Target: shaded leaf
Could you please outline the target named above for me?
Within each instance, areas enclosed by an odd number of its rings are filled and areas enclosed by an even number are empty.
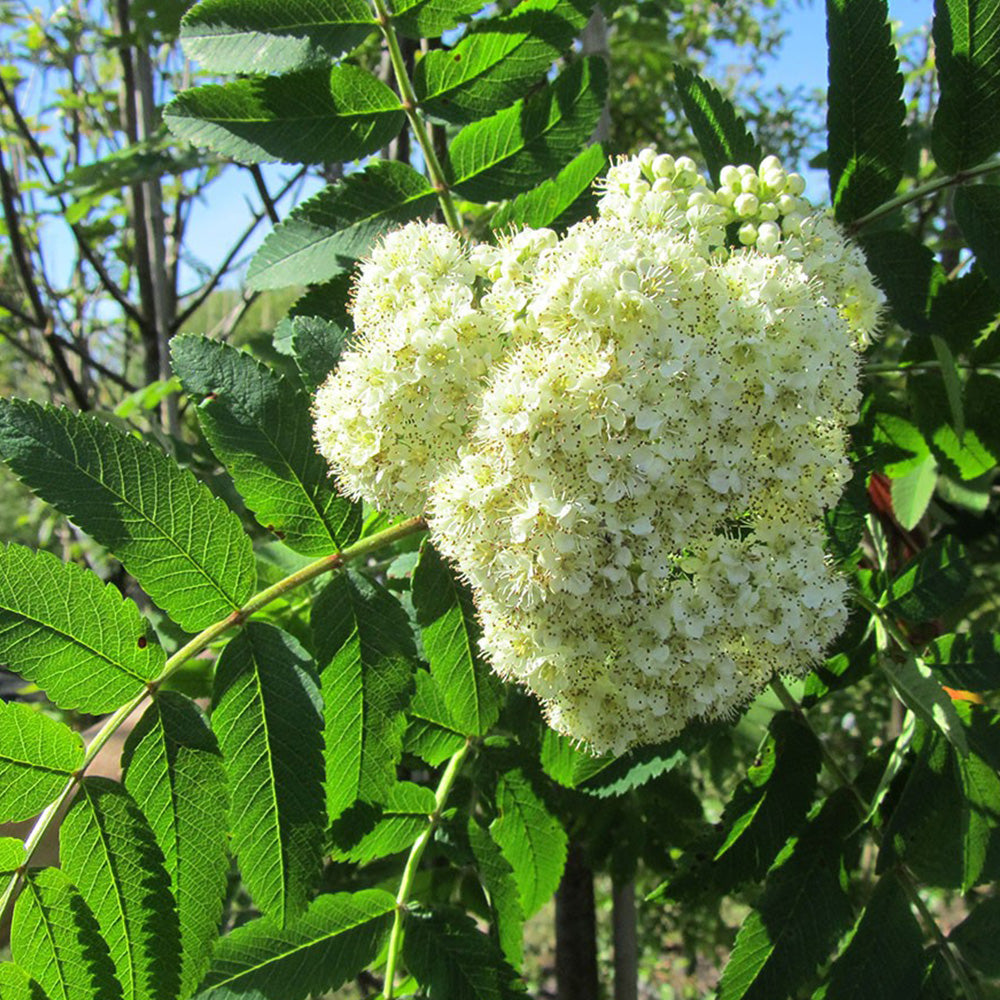
[[[933,639],[923,654],[923,661],[936,672],[948,686],[962,690],[980,692],[1000,689],[1000,635],[982,632],[959,634],[949,634]]]
[[[309,390],[316,389],[336,367],[351,334],[335,322],[318,317],[298,316],[291,319],[291,352],[303,381]]]
[[[211,950],[218,933],[229,873],[226,776],[217,742],[202,712],[193,702],[174,691],[160,691],[128,737],[122,755],[124,785],[146,817],[163,855],[178,913],[182,959],[181,996],[191,996],[206,970]]]
[[[935,60],[940,93],[934,117],[931,144],[935,161],[942,170],[951,173],[975,166],[1000,149],[1000,122],[995,113],[1000,96],[1000,2],[996,0],[936,0],[933,28]]]
[[[293,636],[265,623],[251,622],[227,644],[217,663],[211,720],[224,757],[230,787],[232,844],[245,883],[257,906],[281,926],[303,911],[320,869],[325,816],[322,787],[323,777],[322,706],[312,661]]]
[[[210,445],[231,474],[236,487],[261,525],[274,533],[288,546],[307,555],[327,555],[352,542],[360,531],[361,509],[335,492],[324,459],[317,453],[313,438],[309,396],[245,352],[205,337],[191,335],[175,338],[171,343],[172,366],[189,394],[203,397],[198,409],[199,421]]]
[[[472,919],[462,912],[442,909],[428,910],[411,909],[406,918],[403,954],[407,966],[432,1000],[511,1000],[524,997],[523,992],[517,988],[517,975],[504,959],[495,943],[478,929]]]
[[[198,996],[200,1000],[303,1000],[307,995],[333,991],[374,961],[388,932],[396,905],[394,897],[381,890],[368,889],[353,893],[339,893],[315,897],[305,912],[285,929],[266,917],[247,922],[219,941],[211,967]]]
[[[521,905],[519,888],[511,866],[504,857],[500,849],[487,830],[470,818],[468,826],[468,836],[479,879],[488,896],[498,943],[505,958],[514,968],[520,968],[522,962],[524,913]]]
[[[862,216],[892,197],[902,176],[906,152],[905,107],[902,99],[903,81],[894,44],[885,0],[826,0],[829,59],[829,79],[827,121],[828,142],[827,161],[831,195],[838,221],[849,222]]]
[[[415,38],[437,38],[445,32],[468,20],[486,5],[486,0],[396,0],[393,4],[393,24],[402,34]]]
[[[64,563],[49,553],[10,545],[0,548],[0,657],[9,667],[44,689],[50,700],[65,709],[77,709],[96,714],[113,710],[139,693],[145,683],[159,677],[166,657],[154,634],[133,603],[122,597],[121,591],[75,563]]]
[[[607,90],[607,69],[603,58],[595,56],[575,62],[550,85],[487,118],[469,125],[461,130],[449,147],[449,180],[452,188],[463,197],[482,202],[513,196],[530,189],[555,174],[571,160],[593,131],[602,111]]]
[[[332,577],[314,603],[311,621],[324,701],[326,756],[326,799],[328,819],[333,820],[358,799],[378,803],[396,783],[396,766],[401,759],[406,720],[404,713],[413,688],[416,653],[408,617],[397,599],[387,590],[359,574],[349,572]]]
[[[566,52],[590,16],[592,4],[587,0],[524,0],[514,10],[503,16],[496,16],[475,24],[453,48],[430,51],[416,66],[413,83],[418,102],[427,113],[450,122],[468,122],[484,117],[522,97],[531,84],[542,77],[556,59]]]
[[[163,857],[147,822],[131,797],[118,783],[103,778],[85,777],[60,828],[60,858],[63,872],[79,889],[96,918],[122,987],[124,1000],[175,1000],[179,991],[181,955],[178,922]]]
[[[1000,977],[1000,950],[996,948],[997,937],[1000,932],[1000,897],[993,897],[979,900],[970,914],[949,934],[949,941],[957,946],[964,960],[978,971],[991,978]]]
[[[429,825],[429,818],[436,808],[435,792],[431,789],[409,782],[398,782],[383,794],[383,801],[377,804],[360,802],[342,814],[331,826],[330,837],[332,844],[330,855],[336,860],[364,863],[408,850]]]
[[[484,735],[498,718],[503,696],[502,684],[484,661],[478,649],[481,631],[471,593],[428,541],[421,545],[419,561],[413,573],[412,593],[426,657],[452,719],[464,735]]]
[[[894,317],[905,328],[918,333],[929,331],[928,315],[938,286],[945,282],[946,274],[930,249],[914,236],[902,229],[863,235],[859,238],[868,265],[886,295]]]
[[[948,536],[934,542],[909,562],[888,586],[883,603],[885,614],[890,617],[899,617],[912,622],[923,622],[935,619],[957,603],[962,597],[971,579],[971,570],[963,546],[954,537]]]
[[[465,742],[465,736],[459,730],[451,715],[435,678],[427,670],[418,670],[415,675],[416,689],[407,713],[409,722],[404,745],[407,751],[415,754],[432,766],[438,766],[460,749]]]
[[[117,1000],[122,997],[122,988],[116,977],[110,954],[94,915],[81,895],[62,871],[50,868],[28,874],[13,911],[10,942],[12,956],[25,972],[36,980],[51,1000]]]
[[[281,162],[319,163],[352,161],[374,152],[391,140],[402,128],[406,118],[396,94],[372,74],[347,63],[279,76],[248,77],[223,84],[209,84],[183,91],[164,109],[164,120],[176,136],[242,163]]]
[[[990,185],[960,186],[954,194],[953,206],[956,219],[978,263],[995,289],[1000,290],[1000,238],[997,233],[1000,226],[1000,189]],[[998,18],[998,29],[1000,29],[1000,18]]]
[[[874,997],[884,1000],[911,1000],[918,993],[924,973],[923,950],[923,933],[911,910],[906,894],[894,877],[887,875],[881,879],[852,933],[846,948],[832,966],[829,980],[814,996],[814,1000],[869,1000]]]
[[[497,816],[490,825],[489,834],[511,866],[519,888],[524,915],[530,918],[553,895],[561,879],[567,852],[567,835],[561,823],[551,814],[522,769],[514,769],[498,775],[496,798]]]
[[[704,892],[727,893],[747,881],[761,879],[785,844],[805,820],[813,801],[821,759],[819,744],[811,730],[786,711],[773,716],[767,735],[743,780],[727,804],[711,842],[696,842],[679,862],[680,872],[654,895],[677,899],[695,897]]]
[[[918,717],[941,732],[955,747],[961,755],[968,753],[968,744],[961,722],[950,697],[943,689],[928,666],[921,659],[911,656],[898,660],[888,657],[880,657],[879,664],[888,678],[901,702]]]
[[[281,73],[319,62],[328,62],[355,47],[376,27],[368,0],[284,0],[280,5],[243,0],[203,0],[186,13],[181,23],[180,39],[186,56],[200,64],[203,69],[217,73]]]
[[[408,165],[394,161],[376,161],[337,184],[324,189],[295,208],[267,237],[251,262],[247,275],[249,286],[257,291],[328,280],[349,270],[383,232],[420,216],[432,213],[437,200],[427,180]]]
[[[914,374],[908,378],[907,395],[920,428],[945,473],[950,469],[963,480],[973,479],[993,469],[996,458],[982,440],[990,434],[994,413],[982,414],[972,410],[966,419],[960,396],[961,388],[957,381],[953,358],[946,356],[943,363],[951,373],[946,381],[943,373]],[[939,338],[932,338],[932,343],[942,343]]]
[[[718,186],[720,170],[725,166],[748,164],[756,168],[761,160],[761,151],[742,118],[730,102],[707,79],[677,63],[674,67],[674,80],[688,121],[700,147],[713,182]]]
[[[48,716],[28,705],[0,700],[0,823],[27,819],[36,815],[58,796],[70,777],[82,763],[84,752],[81,738],[64,723]]]
[[[33,979],[17,965],[9,962],[0,964],[0,995],[6,1000],[49,1000],[48,996],[37,981]]]
[[[160,607],[183,629],[197,632],[239,608],[251,594],[255,579],[252,546],[237,517],[188,471],[182,469],[163,452],[90,416],[18,400],[0,400],[0,453],[23,482],[111,551]]]
[[[587,215],[596,199],[593,192],[594,181],[607,168],[608,160],[600,144],[593,144],[580,153],[554,177],[500,205],[489,221],[493,231],[500,231],[510,227],[559,228],[577,221]]]
[[[762,896],[741,927],[718,988],[718,1000],[768,1000],[797,993],[802,983],[814,975],[816,967],[825,960],[842,932],[850,925],[853,916],[843,874],[843,857],[846,836],[857,818],[853,802],[845,790],[833,794],[803,832],[785,846],[768,875]]]

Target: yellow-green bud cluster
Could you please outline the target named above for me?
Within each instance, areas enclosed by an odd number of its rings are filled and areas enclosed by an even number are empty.
[[[361,337],[317,396],[317,438],[346,490],[393,510],[427,504],[433,538],[473,587],[484,631],[483,647],[498,673],[527,685],[540,699],[553,726],[597,751],[614,751],[671,738],[691,719],[728,717],[759,692],[774,673],[799,674],[816,661],[845,623],[845,583],[825,556],[821,514],[837,501],[848,475],[846,430],[858,412],[857,349],[877,323],[882,299],[856,250],[803,200],[801,180],[770,157],[758,169],[727,166],[713,191],[690,160],[646,152],[611,167],[597,214],[560,237],[548,230],[527,230],[467,252],[442,227],[411,225],[387,238],[361,272],[354,310]],[[728,250],[725,232],[734,222],[755,227],[755,238]],[[440,363],[428,359],[437,343],[447,353]]]

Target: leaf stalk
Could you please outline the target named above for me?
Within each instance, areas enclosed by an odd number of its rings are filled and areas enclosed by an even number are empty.
[[[442,817],[446,800],[472,745],[472,740],[469,736],[463,746],[450,759],[438,785],[435,796],[435,811],[429,818],[429,824],[413,845],[407,860],[396,899],[396,907],[389,942],[382,1000],[393,1000],[396,971],[402,938],[403,921],[414,880],[424,852]]]
[[[448,185],[443,168],[428,134],[427,124],[419,112],[419,104],[406,68],[405,61],[392,22],[392,16],[383,0],[371,0],[379,30],[386,44],[399,92],[401,105],[420,148],[432,183],[447,223],[456,233],[462,234],[462,224]]]

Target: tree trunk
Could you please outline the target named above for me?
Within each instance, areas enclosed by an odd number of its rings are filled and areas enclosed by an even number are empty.
[[[593,874],[585,862],[578,846],[571,842],[562,881],[556,895],[556,975],[558,1000],[598,1000],[598,983],[595,910]]]
[[[638,1000],[638,967],[637,920],[634,882],[630,880],[613,887],[614,989],[614,1000]]]

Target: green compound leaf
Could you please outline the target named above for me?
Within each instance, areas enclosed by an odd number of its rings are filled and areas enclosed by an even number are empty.
[[[832,199],[838,220],[847,223],[876,208],[893,195],[902,176],[906,151],[905,108],[902,98],[903,81],[888,19],[886,0],[827,0],[827,32],[829,45],[828,132],[827,162]]]
[[[436,38],[466,21],[488,4],[483,0],[396,0],[392,4],[393,14],[392,23],[402,34],[415,38]]]
[[[0,453],[24,483],[111,551],[147,592],[183,630],[197,632],[241,607],[253,590],[255,575],[252,546],[237,517],[188,471],[182,469],[163,452],[90,416],[18,400],[0,400]],[[125,638],[135,641],[145,634],[144,630]]]
[[[1000,146],[1000,118],[994,113],[1000,98],[1000,0],[936,0],[933,36],[940,95],[933,123],[931,146],[936,163],[943,171],[951,173],[972,167],[991,156]]]
[[[439,685],[433,676],[426,670],[418,670],[415,676],[416,689],[407,712],[409,723],[404,742],[405,749],[436,768],[461,748],[466,738],[459,730],[447,707]]]
[[[180,38],[185,54],[205,70],[216,73],[282,73],[320,62],[328,62],[360,44],[376,26],[369,3],[365,0],[285,0],[279,5],[263,0],[203,0],[187,12],[181,23]]]
[[[953,205],[956,219],[979,265],[995,289],[1000,289],[1000,236],[997,231],[1000,226],[1000,190],[991,185],[961,186],[955,193]]]
[[[326,281],[352,268],[355,261],[365,254],[382,233],[422,215],[431,214],[437,201],[427,180],[410,166],[394,161],[376,161],[337,184],[326,188],[294,209],[266,238],[249,265],[247,280],[251,289],[264,290]]]
[[[310,903],[306,912],[284,929],[267,917],[246,923],[221,940],[216,947],[211,967],[197,1000],[300,1000],[310,995],[320,995],[336,989],[374,961],[388,932],[396,905],[394,897],[381,890],[367,889],[357,892],[320,895]]]
[[[716,835],[710,843],[697,843],[681,860],[679,874],[654,895],[675,899],[693,898],[705,892],[725,894],[748,881],[761,879],[787,841],[803,823],[813,802],[821,759],[820,747],[812,731],[789,713],[781,712],[773,717],[768,733],[744,779],[733,794],[722,815]]]
[[[908,563],[888,587],[882,603],[886,615],[917,623],[934,620],[961,600],[971,580],[971,569],[963,546],[954,537],[949,536],[935,542]]]
[[[506,962],[493,940],[479,931],[472,919],[463,912],[442,908],[433,910],[413,909],[407,914],[403,951],[406,965],[433,1000],[523,1000],[524,994],[519,986],[516,972]]]
[[[94,915],[82,896],[64,873],[58,869],[50,868],[29,874],[14,909],[10,943],[12,956],[25,972],[36,980],[51,1000],[120,1000],[123,989],[116,978],[111,956]]]
[[[529,98],[522,100],[490,117],[467,126],[456,136],[449,149],[449,180],[456,193],[471,200],[485,202],[518,195],[555,174],[570,161],[592,133],[602,111],[607,90],[607,69],[603,58],[594,56],[574,63],[554,81]]]
[[[431,51],[416,65],[414,87],[418,100],[425,111],[448,122],[464,123],[482,118],[522,97],[531,84],[543,77],[553,62],[566,52],[589,18],[593,6],[588,0],[524,0],[512,12],[477,23],[453,48]]]
[[[696,73],[680,65],[674,65],[675,83],[688,121],[697,140],[714,183],[718,185],[721,169],[728,164],[758,166],[762,157],[761,150],[742,118],[733,106],[712,84]]]
[[[43,689],[57,706],[97,714],[112,711],[139,693],[145,683],[156,679],[164,667],[165,655],[154,634],[133,603],[122,597],[121,591],[75,563],[64,563],[51,554],[11,544],[0,549],[0,660]]]
[[[179,992],[181,954],[177,915],[162,854],[147,821],[123,787],[107,778],[85,778],[60,828],[60,858],[63,872],[79,889],[96,918],[122,987],[124,1000],[175,1000]]]
[[[497,816],[490,826],[489,833],[511,866],[520,891],[521,901],[525,917],[533,916],[551,897],[558,886],[566,860],[568,839],[562,824],[551,814],[523,771],[518,769],[501,774],[498,779],[496,796]]]
[[[63,723],[45,715],[28,705],[0,701],[0,822],[20,821],[35,816],[57,797],[69,778],[82,763],[84,751],[81,737]]]
[[[993,833],[1000,825],[1000,776],[984,761],[974,754],[954,755],[954,765],[958,772],[962,791],[962,879],[960,888],[963,893],[969,892],[980,880],[983,874]]]
[[[354,541],[360,530],[361,508],[336,494],[328,470],[313,441],[309,396],[247,353],[194,334],[173,339],[171,346],[172,367],[189,394],[204,397],[198,408],[199,421],[210,445],[232,476],[237,489],[261,525],[276,534],[288,546],[307,555],[326,555]]]
[[[0,964],[0,995],[6,1000],[50,1000],[40,984],[15,964],[8,962]]]
[[[511,866],[504,857],[499,847],[487,830],[470,818],[468,826],[469,843],[475,860],[478,877],[488,896],[497,940],[505,958],[514,968],[520,968],[522,963],[524,915],[518,885]]]
[[[801,985],[827,957],[841,934],[850,926],[853,917],[842,866],[846,837],[858,818],[850,795],[843,790],[833,793],[815,819],[782,850],[767,877],[763,893],[756,906],[743,923],[718,988],[718,1000],[772,1000],[779,996],[797,995]]]
[[[846,948],[832,966],[829,979],[814,996],[812,1000],[869,1000],[874,997],[884,1000],[911,1000],[919,995],[924,970],[922,930],[912,913],[905,892],[894,877],[887,875],[881,879],[852,933]]]
[[[277,76],[254,77],[193,88],[174,98],[164,111],[164,121],[176,136],[245,164],[275,161],[310,163],[351,161],[377,151],[398,133],[406,119],[397,96],[371,73],[347,64]]]
[[[211,949],[218,932],[229,874],[226,776],[216,739],[201,711],[193,702],[174,691],[159,692],[128,738],[123,751],[124,784],[147,819],[164,856],[179,919],[182,960],[181,996],[191,996],[207,968]]]
[[[948,686],[962,690],[984,692],[1000,689],[1000,634],[980,632],[958,634],[948,634],[932,640],[921,658]]]
[[[435,795],[432,789],[409,782],[399,782],[385,794],[380,804],[360,802],[344,813],[332,824],[330,832],[331,847],[330,855],[335,860],[363,863],[407,851],[428,827],[429,817],[436,809]]]
[[[456,726],[466,735],[484,735],[498,718],[503,696],[502,684],[485,663],[479,653],[480,629],[471,593],[456,577],[452,569],[429,543],[425,542],[421,547],[419,560],[412,579],[412,593],[426,656],[448,710]]]
[[[265,623],[251,622],[224,648],[217,664],[211,719],[224,757],[230,787],[232,839],[244,882],[258,907],[282,926],[303,910],[320,870],[324,831],[322,705],[312,661],[293,636]]]
[[[326,797],[328,818],[332,821],[356,801],[378,802],[396,784],[396,766],[401,760],[406,723],[405,710],[413,689],[416,654],[409,620],[398,600],[381,586],[354,572],[333,576],[313,605],[311,621],[324,701],[326,756]]]
[[[592,189],[594,181],[607,169],[608,161],[602,147],[595,143],[577,156],[553,178],[501,205],[489,220],[491,229],[495,232],[515,227],[550,227],[558,228],[576,221],[588,214],[590,203],[595,201]]]

